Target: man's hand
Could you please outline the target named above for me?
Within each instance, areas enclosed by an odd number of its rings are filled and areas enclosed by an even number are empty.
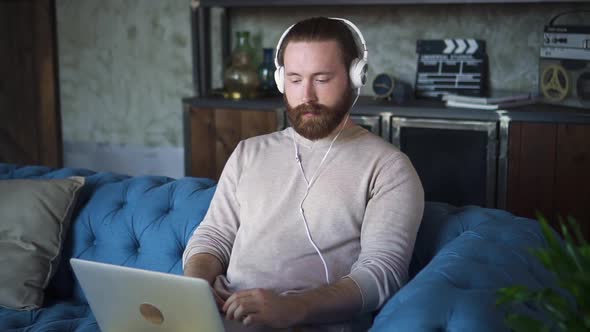
[[[237,292],[231,295],[224,303],[223,310],[226,314],[226,319],[242,321],[243,325],[261,325],[276,328],[287,328],[303,321],[305,317],[305,311],[306,307],[303,301],[297,297],[286,295],[279,295],[270,290],[264,289],[252,289]]]
[[[220,312],[223,312],[223,307],[225,303],[225,302],[233,293],[229,292],[218,278],[216,278],[213,284],[212,288],[212,292],[217,305]]]
[[[211,291],[217,306],[219,311],[222,312],[222,309],[225,302],[224,300],[216,290],[212,287],[211,286]]]
[[[221,311],[225,301],[231,294],[225,288],[217,278],[223,271],[221,262],[214,256],[206,253],[200,253],[189,258],[184,267],[184,275],[187,276],[199,278],[206,280],[211,286],[211,290],[216,303],[220,311]]]

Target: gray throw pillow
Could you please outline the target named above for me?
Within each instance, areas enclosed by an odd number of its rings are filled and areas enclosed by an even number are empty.
[[[84,183],[84,177],[71,177],[66,179],[32,179],[0,180],[0,306],[12,309],[26,310],[40,308],[43,302],[44,291],[53,275],[56,271],[63,242],[70,224],[70,219],[78,194]]]

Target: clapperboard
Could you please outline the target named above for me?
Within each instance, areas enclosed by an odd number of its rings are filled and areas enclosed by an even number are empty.
[[[447,93],[478,96],[484,96],[487,91],[487,55],[485,49],[485,41],[472,39],[446,39],[442,40],[417,40],[417,47],[418,59],[415,90],[418,97],[439,97]]]

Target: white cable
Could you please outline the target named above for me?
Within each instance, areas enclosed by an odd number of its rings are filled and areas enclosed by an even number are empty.
[[[299,151],[293,133],[293,128],[291,131],[291,135],[295,150],[295,158],[299,166],[302,175],[307,185],[305,194],[300,204],[300,213],[304,222],[306,233],[309,241],[312,245],[320,258],[324,267],[325,275],[327,284],[330,284],[329,270],[326,262],[320,250],[313,240],[309,228],[303,209],[303,205],[307,197],[314,182],[316,176],[331,150],[333,145],[344,129],[350,114],[360,95],[360,88],[358,88],[357,95],[346,116],[338,133],[331,142],[327,151],[324,155],[318,167],[309,181],[307,179],[299,155]]]
[[[303,219],[306,232],[309,241],[312,245],[320,258],[324,267],[324,269],[326,280],[326,284],[330,284],[330,279],[327,264],[320,250],[312,239],[308,224],[305,217],[303,209],[303,204],[306,197],[309,192],[309,190],[307,190],[303,200],[301,201],[300,208],[300,212]]]
[[[334,143],[344,128],[345,124],[348,119],[349,114],[347,113],[346,119],[343,123],[342,127],[338,133],[334,138],[331,143],[327,151],[324,155],[318,167],[314,173],[314,174],[309,182],[307,179],[301,163],[298,152],[298,148],[295,143],[297,157],[296,158],[300,168],[302,174],[305,181],[307,185],[305,194],[300,204],[300,213],[304,222],[306,233],[309,241],[312,245],[319,256],[323,264],[326,278],[326,283],[329,284],[330,282],[329,271],[325,260],[320,250],[312,239],[308,224],[304,212],[303,205],[308,195],[314,180],[331,149]],[[292,137],[294,141],[293,131],[291,131]]]

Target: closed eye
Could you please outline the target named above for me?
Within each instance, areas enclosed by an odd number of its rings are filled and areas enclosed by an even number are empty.
[[[319,73],[315,75],[315,81],[321,84],[328,83],[333,77],[334,76],[330,73]]]

